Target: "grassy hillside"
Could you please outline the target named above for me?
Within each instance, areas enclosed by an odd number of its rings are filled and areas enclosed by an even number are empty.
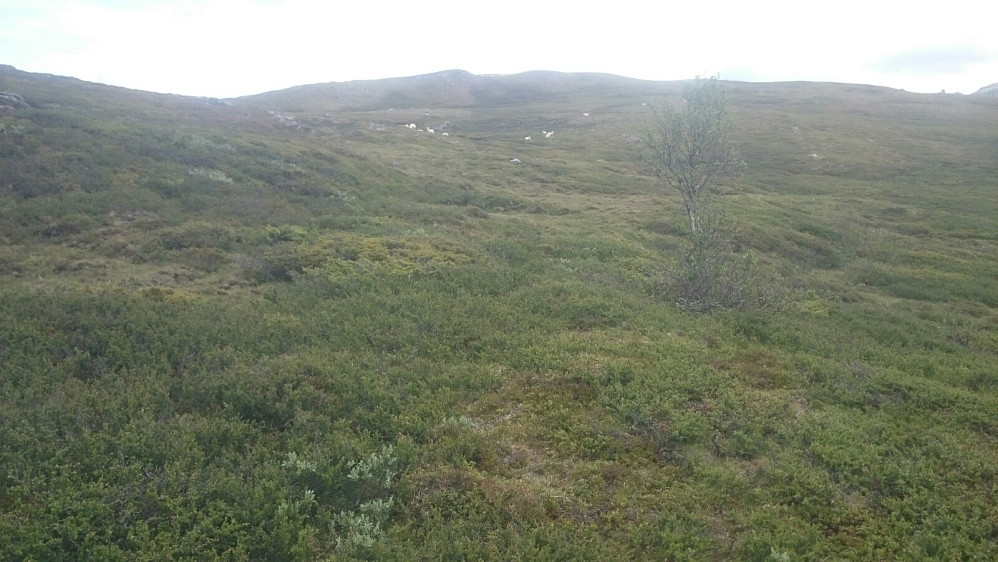
[[[921,94],[864,86],[808,83],[727,84],[744,173],[724,181],[721,203],[738,228],[738,244],[800,295],[789,311],[685,315],[664,297],[661,281],[686,236],[677,201],[648,174],[638,143],[652,103],[678,101],[680,84],[548,73],[483,78],[455,71],[406,79],[307,86],[232,100],[176,97],[125,90],[0,67],[0,89],[12,102],[0,117],[0,560],[648,559],[995,559],[998,545],[998,99]]]

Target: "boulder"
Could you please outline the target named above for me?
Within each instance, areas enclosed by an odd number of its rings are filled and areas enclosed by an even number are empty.
[[[25,101],[21,95],[11,92],[4,92],[0,91],[0,111],[6,112],[10,112],[16,109],[30,108],[31,106]]]

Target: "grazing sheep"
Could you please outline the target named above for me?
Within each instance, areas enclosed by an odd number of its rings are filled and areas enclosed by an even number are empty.
[[[412,123],[411,122],[408,126],[409,129],[414,130],[417,128],[416,124]]]
[[[589,117],[589,113],[588,112],[584,112],[582,115],[585,117]]]
[[[530,136],[527,136],[523,138],[525,142],[529,142],[531,141],[531,137]]]
[[[518,158],[514,158],[509,161],[509,162],[513,164],[518,165],[522,163]]]
[[[553,136],[554,132],[553,131],[547,132],[549,131],[542,131],[545,137],[546,138],[550,138]]]
[[[440,136],[448,136],[450,135],[446,132],[444,132],[440,134],[442,135]]]

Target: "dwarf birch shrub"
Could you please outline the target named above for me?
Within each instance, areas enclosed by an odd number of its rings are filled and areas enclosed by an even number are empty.
[[[335,535],[336,549],[369,548],[384,537],[384,529],[394,505],[394,496],[388,497],[375,497],[359,504],[356,510],[341,511],[333,516],[330,528]],[[365,459],[354,461],[349,464],[347,479],[362,484],[364,493],[372,494],[383,494],[391,488],[398,473],[396,466],[398,462],[392,445],[385,445],[378,451],[371,454]]]
[[[666,289],[679,309],[694,313],[708,313],[719,310],[784,310],[789,303],[791,295],[783,286],[778,274],[764,271],[753,253],[737,254],[731,246],[735,235],[724,225],[723,214],[715,210],[706,221],[701,217],[700,230],[691,233],[691,239],[678,266],[666,273]]]

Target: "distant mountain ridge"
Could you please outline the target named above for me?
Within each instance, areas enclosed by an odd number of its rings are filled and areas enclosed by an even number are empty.
[[[989,85],[981,88],[972,94],[973,95],[979,96],[998,97],[998,82]]]
[[[510,106],[528,103],[558,103],[583,90],[594,94],[610,96],[629,95],[660,95],[664,92],[678,92],[681,81],[651,81],[603,73],[572,73],[538,70],[512,74],[491,74],[477,75],[461,69],[452,69],[432,73],[403,77],[309,84],[234,98],[226,98],[224,102],[289,111],[364,111],[394,108],[401,109],[441,107]],[[218,100],[209,96],[183,96],[150,92],[84,81],[72,77],[22,71],[10,65],[0,64],[0,74],[22,74],[52,81],[65,87],[73,85],[89,90],[106,88],[110,91],[132,92],[152,99],[160,96],[174,100]],[[795,87],[834,83],[811,82],[728,82],[730,86],[768,88],[782,84]],[[998,82],[974,91],[974,96],[998,97]],[[843,87],[890,91],[894,88],[841,83]],[[0,101],[9,110],[22,101],[8,96]]]
[[[445,106],[452,107],[501,106],[563,99],[565,95],[583,89],[595,89],[611,93],[615,89],[634,91],[641,88],[660,89],[661,83],[597,73],[565,73],[550,71],[535,71],[506,75],[476,75],[463,70],[454,69],[416,76],[303,85],[281,90],[237,98],[240,102],[272,104],[278,100],[282,103],[301,106],[286,109],[305,109],[315,103],[338,110],[358,111],[376,109]]]

